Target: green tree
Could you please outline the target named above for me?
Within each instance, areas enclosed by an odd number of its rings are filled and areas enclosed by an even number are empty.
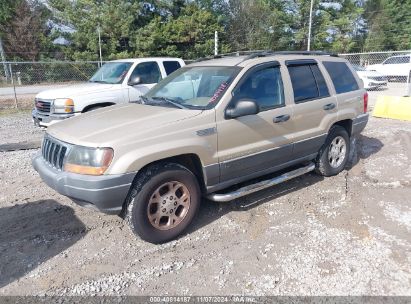
[[[410,17],[411,7],[411,0],[369,0],[366,4],[366,10],[364,15],[368,26],[368,34],[365,43],[365,50],[369,51],[392,50],[407,50],[411,48],[411,21]]]
[[[15,1],[15,8],[13,12],[6,23],[0,25],[0,30],[3,34],[4,40],[4,48],[8,59],[13,59],[36,60],[40,59],[43,47],[51,44],[48,35],[50,31],[50,28],[47,22],[49,18],[49,11],[45,5],[40,1],[35,0],[29,1],[23,0]]]
[[[248,1],[236,0],[231,0],[228,2],[231,17],[228,24],[227,39],[234,51],[241,50],[263,49],[280,50],[286,49],[290,47],[292,35],[290,24],[290,16],[285,13],[286,8],[283,1],[277,0],[252,0]]]
[[[139,30],[133,42],[136,56],[173,56],[182,57],[186,59],[193,59],[212,55],[214,48],[214,35],[215,31],[223,32],[223,28],[218,22],[216,17],[209,11],[201,9],[194,3],[190,3],[183,7],[178,17],[173,17],[163,18],[159,16],[154,18],[148,25]],[[221,46],[223,52],[228,50],[224,42]]]
[[[19,1],[11,0],[3,0],[1,1],[0,2],[0,25],[4,26],[9,19],[11,18],[15,10],[16,5],[18,2]]]
[[[355,0],[341,0],[327,5],[323,3],[323,7],[325,18],[323,19],[327,34],[326,40],[328,41],[328,50],[335,52],[350,52],[354,50],[358,50],[358,48],[361,43],[358,39],[360,35],[361,27],[361,20],[363,12],[362,2]],[[324,28],[320,31],[324,33]],[[327,43],[322,44],[327,46]]]
[[[129,56],[132,50],[129,45],[129,41],[134,35],[137,29],[147,22],[147,17],[152,18],[151,14],[152,10],[147,2],[132,0],[128,1],[122,0],[103,1],[99,0],[79,0],[75,1],[57,0],[49,0],[49,5],[56,11],[55,16],[60,23],[70,27],[74,30],[70,33],[64,33],[71,43],[67,51],[69,56],[73,59],[80,60],[97,60],[99,57],[98,28],[100,28],[102,43],[102,52],[105,59],[109,59]]]

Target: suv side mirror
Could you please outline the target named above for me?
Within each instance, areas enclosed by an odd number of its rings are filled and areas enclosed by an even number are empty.
[[[137,76],[136,77],[130,78],[128,82],[129,87],[130,86],[133,86],[138,85],[142,83],[142,81],[141,77]]]
[[[235,103],[235,104],[233,108],[231,108],[227,109],[225,114],[226,118],[231,118],[231,119],[249,115],[254,115],[259,113],[259,109],[257,103],[253,100],[240,100]]]

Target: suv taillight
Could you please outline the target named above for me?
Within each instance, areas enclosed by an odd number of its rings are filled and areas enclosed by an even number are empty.
[[[367,91],[364,95],[364,99],[363,103],[364,109],[364,113],[367,113],[368,107],[368,94]]]

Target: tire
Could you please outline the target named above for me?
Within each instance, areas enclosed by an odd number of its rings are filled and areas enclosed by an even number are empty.
[[[333,176],[338,174],[343,171],[347,163],[349,158],[350,144],[350,139],[348,134],[346,130],[342,127],[337,125],[331,128],[324,144],[320,150],[317,158],[315,162],[316,167],[315,170],[317,174],[324,176]]]
[[[133,232],[145,241],[156,244],[167,242],[174,239],[183,233],[193,220],[198,212],[201,200],[201,192],[197,179],[193,173],[183,166],[173,163],[160,163],[148,167],[137,176],[133,184],[132,189],[126,201],[127,205],[125,217]]]

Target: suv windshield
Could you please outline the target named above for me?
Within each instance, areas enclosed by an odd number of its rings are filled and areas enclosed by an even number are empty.
[[[98,83],[117,84],[121,83],[132,65],[132,62],[110,62],[105,64],[93,75],[89,81]]]
[[[230,67],[214,66],[212,67],[188,67],[180,69],[173,73],[158,84],[144,96],[145,103],[156,103],[155,100],[168,100],[180,105],[185,108],[192,109],[206,109],[213,108],[232,81],[241,69],[238,67]]]

